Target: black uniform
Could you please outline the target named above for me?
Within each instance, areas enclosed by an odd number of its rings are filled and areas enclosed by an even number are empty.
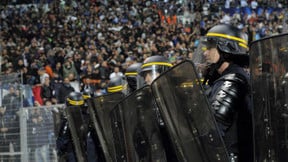
[[[243,33],[238,28],[224,24],[220,24],[210,29],[206,36],[206,40],[202,42],[207,46],[207,49],[215,48],[218,50],[220,57],[216,63],[212,63],[210,66],[209,72],[207,72],[205,80],[208,81],[209,86],[207,93],[213,112],[229,154],[231,161],[241,161],[246,162],[253,161],[253,146],[252,119],[250,91],[249,76],[244,70],[243,66],[248,65],[247,42],[243,37]],[[218,73],[220,68],[225,63],[229,63],[222,73]]]
[[[71,133],[70,130],[68,126],[68,122],[66,118],[66,117],[63,116],[61,120],[61,124],[59,133],[57,137],[56,143],[57,151],[58,158],[60,162],[65,162],[63,161],[72,162],[76,162],[75,152],[74,151],[73,146],[73,142],[71,137]]]
[[[208,91],[208,97],[213,109],[217,123],[220,129],[220,132],[223,138],[229,153],[230,154],[238,155],[243,153],[250,154],[250,159],[252,156],[252,147],[248,148],[245,148],[245,145],[252,143],[252,139],[253,135],[251,130],[252,130],[251,108],[250,105],[251,105],[248,90],[249,90],[248,77],[241,67],[235,64],[231,64],[223,73],[217,80],[215,80]]]
[[[85,150],[86,148],[87,158],[88,162],[95,162],[102,161],[104,160],[103,153],[100,147],[100,143],[95,129],[94,130],[92,119],[91,121],[90,115],[88,109],[88,100],[92,97],[94,97],[94,94],[90,88],[86,89],[85,88],[83,92],[84,106],[82,110],[82,114],[84,118],[84,122],[86,126],[87,124],[87,132],[85,132],[85,136],[86,140],[85,145],[86,143]]]

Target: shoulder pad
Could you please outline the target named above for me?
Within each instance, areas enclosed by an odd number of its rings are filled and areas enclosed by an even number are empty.
[[[230,74],[223,76],[216,81],[222,82],[221,83],[215,92],[212,97],[211,104],[212,108],[215,112],[216,120],[217,120],[226,125],[230,125],[233,121],[233,115],[237,110],[238,106],[243,100],[247,92],[248,88],[247,80],[243,75],[239,74]]]
[[[247,93],[248,88],[248,84],[247,80],[243,75],[235,73],[231,74],[228,74],[218,79],[218,81],[222,81],[224,83],[219,87],[218,91],[219,89],[218,93],[225,92],[225,94],[231,95],[231,97],[235,97],[236,98],[242,96],[246,91]],[[217,97],[221,96],[223,95],[220,95]]]
[[[247,83],[247,79],[242,75],[237,73],[230,73],[232,74],[228,74],[223,76],[218,79],[221,80],[222,80],[234,82],[243,83],[243,84]]]

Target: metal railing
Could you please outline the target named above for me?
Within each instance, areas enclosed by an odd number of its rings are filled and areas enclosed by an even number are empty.
[[[28,162],[48,161],[55,162],[57,161],[56,146],[56,137],[55,132],[60,119],[60,112],[62,112],[63,105],[37,106],[33,107],[34,103],[31,86],[22,84],[21,74],[17,73],[7,75],[0,75],[0,151],[0,161],[15,161]]]
[[[34,162],[41,161],[50,161],[55,162],[57,161],[56,144],[56,134],[58,126],[59,120],[61,115],[60,112],[64,105],[53,105],[49,106],[45,106],[31,107],[21,109],[20,113],[21,125],[20,133],[21,141],[21,152],[22,154],[21,161],[36,161]]]
[[[3,148],[0,153],[0,161],[3,160],[3,161],[7,160],[14,161],[14,160],[24,162],[36,162],[40,161],[47,162],[57,162],[56,143],[56,134],[58,126],[59,121],[63,107],[63,105],[53,105],[49,106],[43,106],[20,108],[17,113],[18,123],[14,121],[6,122],[7,126],[14,124],[19,125],[19,130],[13,133],[6,133],[7,140],[5,142],[2,137],[0,139],[1,147]],[[14,128],[12,127],[7,127],[8,130]]]

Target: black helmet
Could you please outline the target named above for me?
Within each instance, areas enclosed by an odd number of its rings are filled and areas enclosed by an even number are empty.
[[[206,47],[203,48],[217,48],[220,54],[220,59],[217,63],[219,67],[225,60],[228,61],[232,61],[237,64],[241,66],[248,66],[249,62],[248,47],[248,43],[246,39],[244,37],[244,33],[239,29],[238,28],[231,25],[225,24],[220,24],[211,28],[207,33],[203,41],[202,42]]]
[[[172,66],[171,62],[170,64],[167,58],[163,56],[151,56],[144,60],[144,61],[141,67],[141,72],[140,74],[145,78],[148,73],[151,75],[152,79],[152,80],[149,81],[151,82],[160,74],[164,72],[170,68]],[[151,83],[146,83],[149,84]]]
[[[88,99],[92,97],[93,97],[93,93],[91,89],[89,88],[85,88],[83,91],[82,95],[84,100]]]
[[[140,72],[142,63],[135,63],[131,65],[126,69],[125,76],[126,80],[128,84],[130,90],[131,89],[133,91],[137,89],[137,81],[138,73]]]
[[[231,25],[225,24],[220,24],[211,28],[207,33],[205,38],[207,38],[202,43],[206,44],[207,48],[212,47],[217,47],[218,50],[222,52],[235,55],[248,55],[247,50],[248,52],[248,43],[246,39],[244,37],[244,33],[239,29],[238,28]]]
[[[161,74],[162,73],[171,67],[172,67],[172,66],[171,62],[170,64],[167,58],[163,56],[151,56],[144,60],[144,61],[141,67],[141,75],[147,71],[152,71],[156,70],[157,72]]]
[[[107,89],[108,93],[122,92],[121,91],[123,90],[123,86],[122,84],[123,78],[120,76],[118,76],[113,78],[109,81]]]
[[[140,71],[142,63],[136,63],[132,64],[126,69],[125,74],[126,77],[136,77],[137,76],[139,71]]]
[[[66,105],[69,106],[80,106],[84,105],[84,100],[82,94],[79,92],[72,92],[67,96],[66,101]]]

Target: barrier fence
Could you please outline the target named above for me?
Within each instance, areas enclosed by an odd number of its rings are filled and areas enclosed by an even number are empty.
[[[25,160],[38,162],[40,161],[47,162],[45,161],[53,162],[57,162],[56,145],[56,138],[55,134],[57,134],[58,127],[62,110],[64,105],[53,105],[51,106],[47,106],[31,107],[22,109],[21,113],[23,122],[23,126],[21,126],[21,135],[23,135],[22,142],[23,147],[22,152],[23,150],[23,156],[22,161]]]
[[[57,162],[56,145],[56,133],[60,119],[60,113],[63,109],[63,105],[57,105],[37,106],[34,102],[32,91],[32,87],[28,85],[23,85],[21,79],[21,75],[17,73],[13,74],[0,76],[0,150],[0,162],[40,162],[38,161],[47,162]]]
[[[0,104],[0,161],[19,161],[21,153],[20,152],[20,134],[19,111],[20,107],[22,107],[21,103],[22,99],[21,90],[21,77],[16,72],[15,74],[5,75],[0,75],[0,95],[1,99]]]
[[[63,112],[63,105],[53,105],[49,106],[41,106],[20,108],[16,115],[17,120],[5,120],[5,128],[9,129],[5,136],[2,132],[0,142],[1,144],[0,161],[18,162],[40,162],[38,161],[47,162],[57,162],[56,143],[56,134],[59,124],[60,120],[61,112]],[[8,114],[6,118],[11,118]],[[10,133],[9,130],[15,130]],[[1,121],[3,125],[3,120],[1,120]]]

